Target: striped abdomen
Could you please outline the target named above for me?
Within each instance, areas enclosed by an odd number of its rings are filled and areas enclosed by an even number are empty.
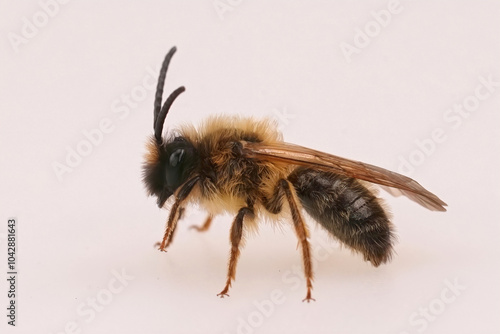
[[[394,238],[393,227],[379,201],[371,192],[356,179],[314,169],[299,167],[291,173],[288,179],[294,186],[303,207],[313,218],[340,241],[350,248],[363,254],[364,258],[376,266],[389,260],[392,253],[392,245]]]

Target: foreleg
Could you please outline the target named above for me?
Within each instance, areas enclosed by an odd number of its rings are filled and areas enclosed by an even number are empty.
[[[184,209],[182,204],[187,198],[191,191],[199,179],[198,175],[188,181],[182,185],[176,196],[176,200],[172,206],[166,226],[166,228],[163,239],[160,245],[160,250],[165,251],[172,241],[173,237],[173,232],[175,231],[177,222],[182,214]]]

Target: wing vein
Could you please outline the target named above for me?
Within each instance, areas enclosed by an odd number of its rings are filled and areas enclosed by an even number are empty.
[[[399,189],[402,194],[419,204],[431,210],[440,211],[446,211],[446,203],[420,185],[419,183],[412,179],[403,175],[372,165],[340,157],[293,144],[283,142],[279,143],[271,144],[247,142],[242,142],[243,148],[243,153],[248,157],[280,163],[290,164],[309,167],[331,172],[366,181],[387,187]]]

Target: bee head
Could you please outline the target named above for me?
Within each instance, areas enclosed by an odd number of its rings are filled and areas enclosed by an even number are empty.
[[[185,182],[197,165],[197,155],[193,144],[183,137],[176,137],[166,142],[162,136],[164,122],[169,109],[174,101],[186,89],[181,86],[171,93],[163,105],[161,107],[164,82],[168,66],[173,55],[177,51],[174,46],[166,56],[160,71],[155,99],[154,110],[154,136],[152,136],[148,144],[148,152],[143,167],[143,180],[150,196],[157,196],[157,205],[161,208],[169,197],[173,194],[176,189]]]
[[[192,172],[195,170],[198,164],[198,156],[195,148],[192,143],[183,137],[176,137],[171,141],[159,144],[153,136],[148,145],[148,151],[143,168],[143,180],[147,188],[149,195],[157,197],[157,205],[161,208],[169,197],[174,193],[177,188],[187,181]]]

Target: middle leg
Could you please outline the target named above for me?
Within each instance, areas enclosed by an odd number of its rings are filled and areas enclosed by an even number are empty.
[[[211,225],[213,219],[213,215],[211,214],[209,214],[205,221],[203,225],[199,226],[195,225],[191,225],[190,228],[190,229],[194,229],[198,231],[199,232],[204,232],[208,230]]]
[[[253,218],[254,214],[253,208],[249,207],[242,207],[238,212],[234,220],[232,225],[230,234],[231,248],[230,257],[228,267],[227,280],[224,289],[216,296],[220,296],[222,298],[225,296],[229,296],[227,293],[232,282],[235,278],[237,261],[240,254],[240,250],[239,247],[243,232],[243,221],[245,216],[250,216],[248,217]]]

